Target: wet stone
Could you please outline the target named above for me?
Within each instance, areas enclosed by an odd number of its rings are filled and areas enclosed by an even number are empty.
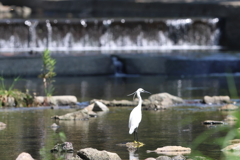
[[[102,151],[96,150],[98,149],[90,148],[84,148],[86,149],[82,149],[78,151],[77,150],[77,154],[80,158],[85,159],[93,160],[97,159],[102,160],[121,160],[121,158],[115,153],[109,152],[104,150]]]
[[[240,143],[236,143],[238,144],[233,144],[226,147],[221,150],[221,151],[225,152],[229,152],[230,151],[231,152],[238,151],[239,153],[240,149]]]
[[[67,152],[72,153],[74,151],[73,146],[71,142],[63,142],[65,143],[55,145],[51,150],[51,152]]]
[[[214,96],[212,97],[208,96],[204,96],[203,101],[203,103],[210,104],[218,104],[231,103],[230,98],[229,96]]]
[[[218,109],[221,111],[228,111],[237,110],[238,108],[238,107],[232,104],[229,104],[225,105]]]
[[[156,150],[152,151],[148,150],[147,152],[149,153],[151,152],[155,152],[159,154],[172,155],[176,155],[183,154],[181,155],[186,154],[190,154],[191,152],[191,148],[184,147],[180,146],[164,146],[166,147],[157,148]]]
[[[16,159],[17,160],[34,160],[30,154],[25,152],[22,152],[21,155],[20,153]]]
[[[224,122],[222,121],[218,121],[210,120],[206,120],[202,123],[205,124],[212,124],[210,125],[217,124],[224,124]]]

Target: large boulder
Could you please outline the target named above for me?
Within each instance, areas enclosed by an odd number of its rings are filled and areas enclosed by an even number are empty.
[[[30,154],[25,152],[22,152],[21,155],[20,153],[16,159],[17,160],[34,160]]]
[[[165,100],[171,100],[172,104],[184,103],[183,99],[179,97],[172,95],[168,93],[157,93],[159,94],[154,94],[149,97],[148,99],[153,102],[156,101],[161,102]]]
[[[89,119],[89,115],[87,110],[85,109],[80,110],[75,112],[68,113],[64,115],[60,116],[56,115],[51,118],[62,120],[85,120]]]
[[[181,104],[185,102],[184,101],[182,98],[172,95],[168,93],[157,93],[159,94],[154,94],[149,97],[148,100],[149,100],[148,102],[146,101],[145,103],[149,104],[149,109],[163,109],[170,106],[177,104]]]
[[[88,160],[121,160],[121,158],[115,153],[109,152],[104,150],[102,151],[96,150],[98,149],[90,148],[84,148],[86,149],[82,149],[78,151],[77,150],[77,154],[80,158]]]

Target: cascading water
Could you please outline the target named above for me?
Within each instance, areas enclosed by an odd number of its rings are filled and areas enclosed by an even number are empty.
[[[77,19],[69,20],[8,20],[0,22],[0,51],[41,51],[46,48],[48,48],[53,51],[63,51],[104,50],[132,50],[185,49],[219,49],[219,44],[220,30],[218,26],[219,18],[197,19],[192,19],[188,18],[186,19],[140,19],[136,20],[126,19],[110,19],[104,20],[100,19],[76,20]]]

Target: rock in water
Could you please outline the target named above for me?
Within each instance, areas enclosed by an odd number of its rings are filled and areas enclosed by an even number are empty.
[[[228,104],[226,105],[225,105],[220,108],[219,109],[219,110],[224,111],[231,111],[239,109],[238,108],[238,107],[232,104]]]
[[[121,158],[115,153],[109,152],[104,150],[102,151],[96,150],[98,149],[90,148],[84,148],[86,149],[82,149],[78,151],[77,150],[77,154],[80,158],[90,160],[121,160]]]
[[[227,103],[231,103],[230,98],[229,96],[214,96],[212,97],[208,96],[204,96],[203,101],[204,103],[209,104],[220,104]]]
[[[155,152],[159,154],[174,155],[176,155],[183,154],[181,155],[186,154],[190,154],[191,152],[191,148],[188,148],[180,146],[164,146],[166,147],[158,148],[152,152]],[[146,152],[151,152],[153,151],[149,151],[149,150]]]
[[[235,151],[239,152],[240,150],[240,143],[236,143],[238,144],[233,144],[226,147],[221,150],[221,151],[225,152],[230,151],[234,152]]]
[[[109,111],[108,107],[101,102],[97,101],[95,101],[92,111]]]
[[[34,160],[30,154],[25,152],[23,152],[20,154],[19,155],[16,159],[17,160]]]
[[[51,148],[51,152],[62,152],[62,151],[66,152],[70,152],[70,153],[74,151],[73,146],[71,142],[63,142],[65,143],[55,145],[53,148],[52,150]]]
[[[62,120],[85,120],[89,119],[88,111],[84,109],[74,112],[70,113],[68,113],[64,115],[60,116],[56,115],[51,118]]]
[[[149,97],[149,100],[152,102],[156,101],[161,102],[165,102],[163,101],[168,100],[170,105],[173,104],[175,104],[184,103],[183,99],[179,97],[171,95],[172,94],[166,93],[157,93],[159,94],[154,94]]]
[[[217,124],[224,124],[224,122],[222,121],[218,121],[210,120],[206,120],[202,123],[204,124],[208,124],[212,125]]]

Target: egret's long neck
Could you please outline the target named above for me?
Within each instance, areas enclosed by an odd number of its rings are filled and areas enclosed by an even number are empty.
[[[138,105],[137,107],[141,108],[142,104],[142,99],[140,95],[140,92],[137,93],[138,100],[139,98]]]

